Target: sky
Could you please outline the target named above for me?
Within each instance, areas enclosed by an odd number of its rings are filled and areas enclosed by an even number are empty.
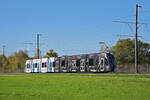
[[[8,56],[14,52],[20,50],[28,50],[29,55],[33,56],[35,51],[36,45],[36,33],[39,32],[40,36],[40,47],[43,57],[49,49],[53,49],[60,55],[67,55],[87,53],[94,53],[99,51],[100,46],[99,42],[105,42],[109,46],[115,45],[118,40],[124,38],[129,38],[127,37],[133,38],[134,34],[134,24],[126,24],[111,22],[117,20],[121,21],[134,22],[135,20],[135,5],[138,4],[142,6],[139,10],[139,22],[143,22],[147,24],[139,24],[139,39],[145,42],[150,43],[150,5],[150,0],[0,0],[0,53],[2,53],[2,46],[5,45],[5,54]],[[119,34],[130,35],[128,36],[120,37]]]

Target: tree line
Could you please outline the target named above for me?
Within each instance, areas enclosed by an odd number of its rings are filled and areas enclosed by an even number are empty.
[[[133,39],[127,38],[129,39],[125,39],[119,40],[118,41],[115,46],[114,45],[111,52],[115,55],[116,59],[118,65],[129,64],[134,64],[135,62],[135,48],[134,43],[135,45],[135,40]],[[150,64],[150,44],[139,40],[138,43],[138,63],[141,64]]]
[[[115,56],[117,63],[117,72],[120,73],[133,73],[137,72],[135,70],[135,64],[134,66],[135,62],[135,40],[133,39],[128,39],[130,38],[126,39],[118,40],[118,41],[115,46],[113,46],[111,51]],[[140,39],[138,42],[138,65],[139,73],[150,73],[150,44],[142,41]]]

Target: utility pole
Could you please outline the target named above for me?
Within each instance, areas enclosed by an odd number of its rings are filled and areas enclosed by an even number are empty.
[[[37,31],[37,58],[39,59],[40,58],[40,54],[39,43],[39,37],[40,35]]]
[[[3,57],[5,54],[5,45],[3,45]]]
[[[137,5],[139,4],[136,4],[136,9],[135,13],[136,11],[135,22],[135,72],[138,73],[139,73],[138,66],[138,7],[142,7]]]
[[[2,46],[3,50],[3,63],[5,59],[5,45]],[[4,74],[5,72],[5,67],[6,66],[2,65],[2,70]]]

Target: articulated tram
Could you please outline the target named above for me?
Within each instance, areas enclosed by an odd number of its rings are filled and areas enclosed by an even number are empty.
[[[28,73],[43,73],[54,72],[58,73],[59,72],[63,73],[72,72],[80,73],[85,72],[116,72],[117,67],[116,65],[116,61],[114,55],[110,53],[95,53],[91,54],[86,54],[78,55],[66,56],[56,57],[46,58],[38,59],[28,60],[26,61],[26,65],[25,72]]]

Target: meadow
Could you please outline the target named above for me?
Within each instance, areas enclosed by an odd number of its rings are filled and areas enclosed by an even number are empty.
[[[150,98],[150,75],[138,75],[110,74],[85,74],[67,73],[61,74],[0,74],[0,100],[149,100]]]

